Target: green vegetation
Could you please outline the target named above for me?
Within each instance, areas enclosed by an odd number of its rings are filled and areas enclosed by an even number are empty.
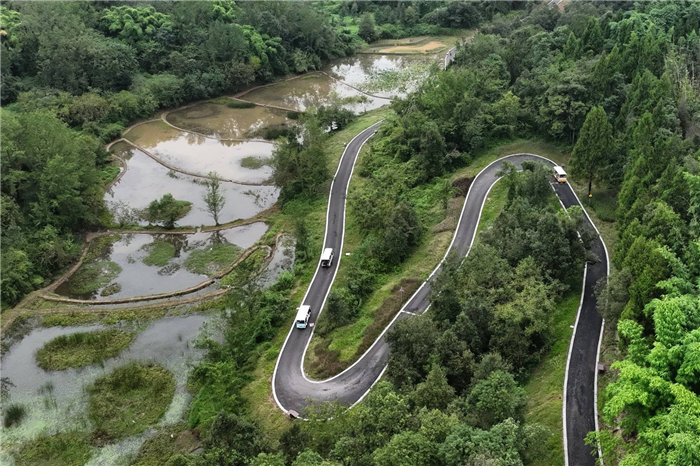
[[[166,427],[145,442],[139,451],[137,458],[132,464],[134,466],[161,466],[168,463],[168,459],[172,456],[180,454],[186,454],[193,450],[200,442],[191,431],[185,430],[187,426],[183,423],[179,423],[174,425]]]
[[[114,440],[143,432],[149,426],[157,422],[165,412],[172,400],[175,388],[175,382],[171,373],[162,367],[151,363],[143,363],[131,362],[98,379],[87,391],[89,398],[88,416],[95,426],[95,437],[107,440]]]
[[[106,286],[120,274],[122,269],[117,263],[106,260],[99,260],[95,261],[85,261],[70,279],[70,292],[77,295],[89,295]]]
[[[170,194],[165,194],[161,198],[151,202],[145,212],[145,219],[150,223],[161,223],[163,227],[170,229],[174,228],[175,222],[188,214],[192,206],[192,202],[177,200]]]
[[[137,323],[146,322],[160,318],[164,316],[166,312],[164,309],[152,309],[142,310],[124,309],[104,311],[100,312],[93,309],[88,312],[78,312],[67,310],[64,312],[56,312],[43,316],[41,323],[43,327],[83,325],[97,323],[103,323],[107,325],[111,325],[123,322],[133,322]],[[57,304],[51,303],[52,308],[55,310]]]
[[[562,420],[562,402],[565,370],[572,329],[581,299],[581,276],[576,280],[572,280],[569,290],[557,304],[555,313],[552,319],[552,346],[533,371],[524,387],[527,393],[528,400],[524,415],[525,421],[529,423],[537,423],[547,427],[550,434],[547,439],[543,454],[531,463],[536,466],[562,466],[564,462],[563,447],[562,439],[558,434],[563,431]]]
[[[92,450],[84,434],[76,432],[67,432],[49,436],[43,435],[25,444],[19,449],[18,456],[22,460],[21,464],[29,466],[43,466],[47,465],[58,466],[83,466],[90,458],[92,454]]]
[[[252,108],[256,106],[256,104],[251,102],[247,102],[236,100],[227,100],[226,105],[230,108],[239,109]]]
[[[20,424],[26,415],[27,411],[25,405],[18,403],[13,403],[6,407],[3,412],[3,426],[7,429]]]
[[[235,267],[234,270],[222,278],[221,283],[221,287],[242,286],[248,284],[253,276],[260,268],[268,253],[268,251],[264,249],[259,249],[253,252]]]
[[[100,362],[117,355],[131,344],[137,334],[133,331],[113,330],[102,330],[91,332],[82,332],[59,336],[45,344],[36,354],[37,364],[47,370],[62,370],[73,367],[82,367]]]
[[[270,164],[271,160],[266,158],[253,156],[242,158],[241,163],[241,167],[248,169],[259,169],[265,166]]]
[[[118,165],[106,165],[100,172],[100,178],[103,185],[107,185],[113,181],[121,172],[121,167]]]
[[[167,241],[155,241],[141,247],[149,254],[143,259],[143,263],[150,266],[155,266],[162,267],[168,264],[171,259],[175,257],[176,251],[175,245]]]
[[[225,267],[232,264],[240,254],[241,250],[238,246],[228,243],[218,243],[205,248],[194,250],[187,258],[184,263],[185,268],[192,273],[201,274],[212,276]]]

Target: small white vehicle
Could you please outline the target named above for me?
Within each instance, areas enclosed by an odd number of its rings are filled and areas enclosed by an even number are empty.
[[[308,325],[311,314],[311,307],[308,305],[303,305],[298,308],[298,310],[295,321],[297,329],[305,329]]]
[[[560,166],[554,166],[553,169],[553,175],[555,179],[558,183],[566,183],[567,181],[567,175],[563,168]]]
[[[334,256],[332,248],[326,248],[323,252],[321,258],[321,266],[325,268],[331,267],[333,260]]]

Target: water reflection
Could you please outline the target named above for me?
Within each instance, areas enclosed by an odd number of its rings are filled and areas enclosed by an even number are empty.
[[[170,192],[177,200],[190,201],[193,207],[186,216],[177,221],[177,225],[210,225],[214,223],[212,216],[206,211],[206,204],[203,199],[206,189],[203,179],[186,175],[169,170],[142,152],[121,141],[112,147],[113,152],[127,161],[127,170],[123,177],[105,193],[105,199],[112,213],[122,215],[124,211],[131,209],[141,210],[147,208],[150,202]],[[225,198],[225,203],[220,215],[220,222],[228,222],[241,218],[249,218],[270,207],[275,203],[279,194],[279,189],[273,186],[248,186],[222,182],[222,193]],[[139,223],[145,225],[146,221],[140,220]]]
[[[79,299],[109,299],[126,298],[179,291],[204,282],[212,274],[236,260],[241,251],[255,244],[267,230],[267,225],[261,221],[251,224],[216,232],[203,232],[185,235],[161,234],[136,234],[114,235],[93,240],[87,257],[82,266],[67,280],[56,289],[56,294]],[[207,253],[212,251],[212,246],[230,244],[238,247],[217,252],[217,261],[206,264],[206,273],[201,273],[187,262],[193,252]]]

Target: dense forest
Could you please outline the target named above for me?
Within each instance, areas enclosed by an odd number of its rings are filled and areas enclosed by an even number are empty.
[[[700,150],[700,86],[695,70],[700,57],[700,4],[692,2],[627,4],[576,2],[561,12],[547,7],[496,17],[458,50],[455,62],[447,72],[438,72],[416,92],[393,105],[396,116],[384,125],[367,164],[359,170],[377,186],[355,201],[367,236],[360,251],[363,265],[353,272],[349,287],[330,296],[328,310],[343,314],[343,300],[357,301],[374,275],[393,265],[385,258],[405,259],[422,234],[409,191],[469,162],[492,143],[515,136],[537,135],[569,146],[573,152],[569,168],[575,179],[594,190],[617,193],[617,209],[600,209],[599,217],[616,223],[618,235],[609,285],[599,283],[601,310],[609,326],[617,327],[622,360],[613,365],[615,380],[607,387],[600,415],[617,433],[605,430],[600,435],[608,465],[689,464],[700,462],[698,420],[700,401],[698,353],[700,250]],[[547,316],[572,264],[584,257],[569,236],[576,228],[575,218],[558,220],[537,210],[536,200],[519,192],[513,183],[508,207],[461,268],[442,274],[429,316],[403,321],[388,337],[393,350],[387,374],[393,388],[386,385],[368,398],[367,404],[394,397],[384,407],[407,405],[408,418],[393,418],[366,440],[366,428],[379,429],[376,418],[362,407],[347,416],[352,419],[333,448],[310,442],[324,456],[348,464],[516,464],[529,461],[526,445],[519,422],[518,382],[547,347]],[[547,241],[572,254],[570,263],[548,263],[546,252],[518,242],[540,229],[558,233]],[[438,440],[421,423],[431,408],[455,422]],[[451,457],[455,443],[463,456]],[[503,396],[497,401],[481,398]]]
[[[340,322],[371,288],[375,276],[400,265],[426,236],[420,221],[422,209],[412,194],[473,161],[492,144],[518,136],[547,138],[572,150],[569,170],[576,181],[615,193],[617,209],[598,213],[616,225],[618,234],[609,283],[598,284],[607,326],[616,327],[621,360],[613,365],[614,381],[607,387],[600,412],[610,429],[599,434],[607,464],[628,466],[700,464],[700,106],[700,84],[696,75],[700,54],[700,2],[572,2],[562,11],[532,3],[493,3],[383,2],[304,3],[160,2],[144,5],[55,3],[50,6],[19,2],[2,7],[2,164],[2,303],[12,304],[74,259],[79,245],[74,232],[101,224],[105,213],[101,198],[106,154],[101,146],[131,122],[162,108],[233,91],[286,74],[317,68],[325,60],[351,53],[365,41],[432,32],[444,27],[479,27],[479,34],[459,47],[452,67],[435,73],[415,92],[391,105],[395,114],[384,123],[367,160],[357,170],[370,184],[365,196],[354,199],[364,229],[357,267],[348,286],[330,299]],[[339,407],[318,407],[318,422],[295,422],[273,443],[240,395],[258,361],[271,355],[270,341],[283,326],[295,278],[287,273],[270,291],[232,291],[225,299],[227,325],[223,342],[207,341],[208,356],[193,371],[190,387],[195,394],[188,423],[205,440],[203,453],[171,456],[156,451],[154,464],[203,465],[523,465],[540,458],[547,439],[561,434],[524,421],[524,382],[551,345],[552,311],[589,256],[586,235],[578,236],[582,212],[554,209],[545,169],[532,163],[522,172],[503,170],[509,196],[503,212],[481,236],[461,268],[456,257],[438,279],[429,314],[402,321],[387,337],[393,350],[386,375],[361,404],[344,414]],[[282,207],[322,196],[315,181],[327,179],[321,117],[307,118],[303,141],[291,137],[276,150],[273,176],[282,189]],[[304,256],[304,223],[299,222],[300,267],[316,259]]]

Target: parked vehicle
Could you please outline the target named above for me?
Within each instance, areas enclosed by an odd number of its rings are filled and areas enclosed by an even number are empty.
[[[311,307],[308,305],[303,305],[298,308],[296,319],[296,328],[301,329],[305,329],[308,325],[311,314]]]

